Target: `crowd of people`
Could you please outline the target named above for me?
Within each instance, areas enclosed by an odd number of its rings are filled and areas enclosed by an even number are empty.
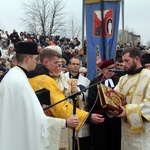
[[[86,73],[87,72],[86,68],[87,68],[86,46],[86,40],[83,46],[82,48],[81,43],[77,38],[72,39],[64,38],[66,37],[54,36],[46,36],[45,33],[43,33],[39,36],[37,36],[37,35],[24,32],[20,32],[19,35],[15,28],[11,34],[8,34],[8,31],[1,30],[0,33],[0,55],[2,60],[3,58],[3,61],[7,60],[7,66],[5,67],[0,67],[1,68],[5,69],[5,71],[9,70],[11,67],[11,62],[12,58],[15,53],[15,50],[17,46],[18,42],[30,42],[37,43],[38,45],[38,50],[39,52],[43,49],[48,46],[56,45],[60,47],[62,51],[62,56],[64,59],[63,64],[64,62],[63,69],[67,71],[67,66],[71,57],[76,56],[80,58],[81,61],[82,59],[82,66],[81,71],[82,73]]]
[[[10,34],[9,35],[8,31],[2,30],[0,30],[0,57],[2,61],[2,63],[0,61],[1,67],[0,65],[0,70],[1,72],[5,72],[9,70],[14,64],[11,63],[15,63],[14,60],[13,55],[14,57],[16,47],[17,47],[18,42],[30,42],[37,43],[38,45],[38,49],[39,53],[43,49],[48,46],[56,45],[60,47],[62,52],[63,64],[63,68],[64,72],[68,72],[67,68],[70,58],[74,57],[72,56],[77,56],[81,61],[82,64],[81,65],[80,71],[83,75],[87,73],[87,58],[86,39],[83,44],[83,46],[81,43],[77,38],[71,39],[63,37],[57,36],[48,36],[43,33],[41,35],[31,34],[24,31],[19,33],[14,29],[12,33]],[[120,55],[123,49],[135,47],[130,43],[126,43],[122,44],[117,43],[116,48],[116,56],[115,60]],[[143,57],[143,63],[144,65],[146,61],[147,63],[147,58],[145,62],[145,57],[148,57],[149,56],[146,56],[150,51],[147,47],[140,44],[140,42],[138,42],[136,46],[137,48],[138,46],[141,50],[141,53]],[[6,66],[3,66],[4,63],[3,62],[5,62]]]
[[[0,126],[0,149],[4,149],[8,150],[15,149],[20,150],[46,149],[57,150],[61,148],[68,150],[116,150],[149,150],[150,146],[148,139],[149,135],[150,119],[149,109],[150,91],[150,51],[142,47],[138,42],[136,47],[129,43],[122,45],[117,44],[116,49],[116,54],[115,59],[103,60],[96,60],[98,72],[97,76],[90,81],[87,77],[87,63],[86,42],[82,44],[77,38],[72,39],[64,38],[57,36],[46,36],[44,32],[39,37],[34,34],[30,34],[22,31],[19,35],[15,29],[10,35],[2,29],[0,39],[0,75],[1,79],[0,88],[0,121],[3,122]],[[98,86],[100,83],[118,92],[123,94],[126,102],[126,107],[118,106],[122,111],[117,111],[107,110],[101,104],[101,100]],[[48,106],[39,104],[35,91],[46,89],[50,91],[50,104],[54,104],[65,98],[67,99],[52,108],[45,109]],[[64,127],[74,128],[76,132],[74,141],[76,142],[73,148],[71,143],[72,131]],[[69,95],[75,95],[76,103],[76,118],[73,113],[73,109],[74,99]],[[85,89],[90,86],[92,88]],[[53,135],[57,133],[57,137]],[[16,134],[16,138],[12,137]],[[22,135],[22,129],[24,132]]]

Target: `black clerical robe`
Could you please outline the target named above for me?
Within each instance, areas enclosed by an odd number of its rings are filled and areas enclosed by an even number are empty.
[[[105,119],[105,121],[104,122],[97,125],[95,124],[91,124],[90,128],[91,140],[92,146],[92,150],[120,150],[121,142],[121,122],[120,118],[112,117],[114,118],[109,118],[106,113],[104,109],[101,107],[100,102],[99,96],[96,95],[98,95],[97,84],[89,89],[88,97],[88,101],[89,109],[90,111],[96,100],[96,103],[93,109],[92,108],[92,113],[97,113],[103,115],[103,116]],[[110,87],[117,84],[119,79],[117,76],[114,76],[109,79],[112,79],[113,83],[111,81],[111,83],[104,81],[102,81],[102,85],[103,84],[107,83]],[[101,75],[97,77],[91,81],[90,85],[94,84],[97,82],[101,81],[103,77],[102,73]]]

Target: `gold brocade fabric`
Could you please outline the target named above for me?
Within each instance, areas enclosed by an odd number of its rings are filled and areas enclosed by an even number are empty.
[[[140,110],[140,106],[136,104],[132,105],[134,104],[130,105],[129,103],[126,107],[126,113],[130,126],[131,133],[137,133],[144,132],[145,130],[144,125],[141,114]]]
[[[31,85],[34,90],[35,91],[39,90],[43,88],[45,88],[49,90],[50,92],[50,98],[51,104],[53,104],[59,101],[64,99],[65,98],[63,93],[62,92],[58,87],[56,81],[52,78],[46,75],[40,75],[29,79],[29,81]],[[73,111],[73,107],[69,102],[65,101],[62,102],[58,104],[46,111],[45,112],[46,115],[55,117],[62,118],[66,119],[72,115]],[[79,124],[76,128],[76,132],[78,132],[84,123],[88,116],[88,112],[86,112],[83,110],[76,109],[76,115],[79,119]]]
[[[126,101],[127,102],[126,109],[127,121],[126,123],[123,119],[122,122],[122,135],[121,150],[149,150],[150,148],[150,144],[149,140],[150,136],[150,109],[150,71],[147,69],[143,69],[141,72],[133,75],[130,75],[126,74],[126,75],[121,77],[119,81],[119,82],[115,88],[116,91],[120,92],[125,95]]]
[[[126,105],[126,101],[125,100],[124,95],[116,91],[109,87],[102,84],[98,85],[97,84],[98,90],[98,94],[99,94],[101,106],[107,110],[116,111],[121,111],[120,105],[124,106]]]

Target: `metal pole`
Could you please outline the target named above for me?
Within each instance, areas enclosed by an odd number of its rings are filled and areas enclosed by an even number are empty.
[[[122,33],[123,39],[122,44],[124,45],[125,39],[124,35],[125,37],[124,32],[124,0],[122,0]],[[124,51],[124,46],[123,48]]]
[[[76,141],[75,128],[73,128],[72,142],[72,150],[75,150],[76,144],[75,145]],[[77,115],[76,114],[76,103],[77,97],[75,96],[72,97],[73,101],[73,116]]]
[[[82,48],[84,51],[84,29],[85,21],[84,23],[85,19],[85,0],[82,0]]]
[[[105,36],[105,30],[104,17],[104,2],[105,1],[101,0],[101,12],[102,26],[102,36],[103,50],[104,53],[103,56],[104,61],[106,58],[106,49]],[[102,61],[103,61],[103,60],[102,59]]]

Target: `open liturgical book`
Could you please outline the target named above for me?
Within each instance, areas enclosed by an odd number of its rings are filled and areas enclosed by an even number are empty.
[[[106,109],[106,111],[110,110],[111,111],[119,111],[121,114],[122,110],[121,108],[120,105],[122,106],[125,106],[126,105],[126,101],[125,100],[124,95],[114,90],[113,89],[102,84],[98,85],[97,84],[98,90],[98,92],[100,99],[101,106]]]

